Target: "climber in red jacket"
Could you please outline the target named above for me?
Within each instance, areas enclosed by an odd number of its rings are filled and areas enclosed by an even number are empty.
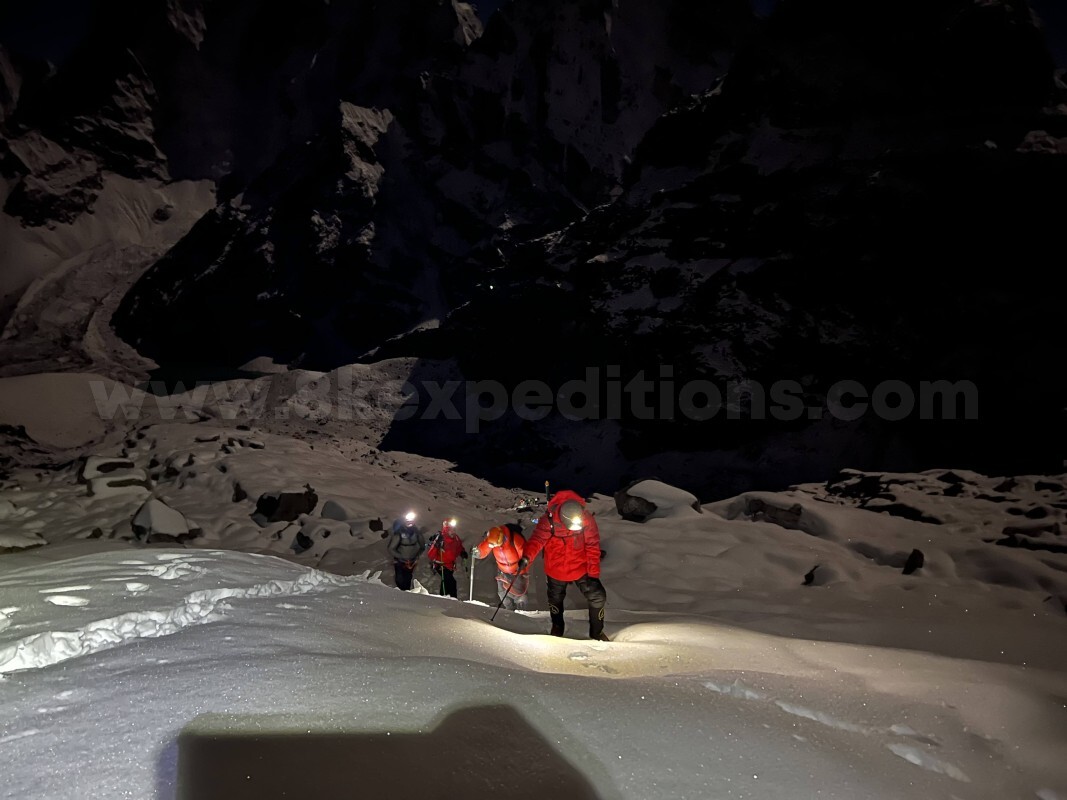
[[[443,521],[441,531],[431,539],[427,556],[435,573],[441,574],[442,578],[441,593],[458,599],[458,589],[454,574],[457,560],[461,558],[466,559],[468,554],[461,540],[455,532],[456,520],[452,519]]]
[[[487,558],[491,552],[494,557],[498,570],[496,578],[499,597],[504,607],[510,610],[524,610],[526,606],[526,596],[528,588],[528,568],[520,569],[518,565],[524,551],[526,542],[517,526],[508,524],[491,528],[480,543],[471,550],[472,557],[477,560]]]
[[[610,642],[603,630],[607,593],[599,579],[601,554],[599,530],[596,521],[586,507],[583,498],[574,492],[565,490],[557,493],[550,500],[545,514],[541,517],[527,544],[518,566],[523,570],[543,549],[547,582],[547,594],[552,625],[551,635],[562,636],[564,631],[563,607],[567,584],[573,582],[585,597],[589,608],[590,638]]]

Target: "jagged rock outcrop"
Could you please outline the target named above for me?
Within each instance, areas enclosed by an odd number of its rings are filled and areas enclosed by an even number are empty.
[[[234,168],[223,183],[224,203],[140,282],[116,316],[117,329],[143,352],[163,363],[204,357],[236,365],[267,353],[280,360],[328,369],[365,355],[397,335],[435,325],[493,275],[515,243],[577,219],[588,204],[605,201],[616,187],[630,152],[659,114],[693,92],[708,88],[724,73],[736,42],[748,34],[754,20],[744,3],[724,2],[712,13],[695,13],[688,4],[637,0],[614,8],[599,2],[515,2],[493,18],[484,37],[468,5],[410,0],[385,7],[348,1],[332,11],[331,38],[317,44],[313,70],[321,74],[313,96],[323,103],[332,90],[335,104],[307,112],[307,137],[262,154],[254,174]],[[187,308],[206,308],[213,323],[211,338],[183,326]],[[208,17],[202,47],[209,46],[215,33]],[[693,23],[700,21],[707,41],[699,47]],[[354,63],[343,63],[334,48],[354,54]]]

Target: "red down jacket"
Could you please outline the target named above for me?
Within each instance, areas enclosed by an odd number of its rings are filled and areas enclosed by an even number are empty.
[[[569,500],[576,500],[585,508],[584,499],[573,491],[565,490],[557,493],[550,500],[546,512],[540,519],[526,545],[524,556],[532,561],[543,549],[546,575],[556,580],[570,582],[587,575],[596,578],[600,576],[600,535],[596,521],[587,511],[583,513],[583,529],[571,532],[559,516],[560,505]]]
[[[466,555],[466,551],[459,537],[449,529],[444,529],[442,533],[435,537],[427,555],[431,563],[443,564],[446,569],[451,570],[455,569],[457,559]]]

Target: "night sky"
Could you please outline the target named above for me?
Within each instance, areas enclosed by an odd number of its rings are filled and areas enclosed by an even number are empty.
[[[83,0],[36,0],[32,3],[6,2],[0,5],[0,41],[11,50],[35,58],[42,58],[57,64],[62,63],[78,44],[89,28],[92,4]]]
[[[60,64],[77,45],[88,28],[92,4],[86,0],[36,0],[31,3],[6,2],[0,5],[0,41],[11,50]],[[1050,48],[1059,66],[1067,66],[1067,4],[1060,0],[1032,0],[1032,4],[1045,22]],[[484,21],[509,0],[483,0],[473,4]],[[769,13],[779,0],[751,0],[754,9],[761,15]]]

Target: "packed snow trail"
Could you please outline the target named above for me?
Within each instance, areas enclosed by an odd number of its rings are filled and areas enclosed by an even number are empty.
[[[491,607],[396,591],[373,580],[327,576],[269,557],[217,552],[148,550],[133,560],[129,550],[0,573],[0,596],[9,627],[0,633],[0,647],[33,641],[36,655],[0,678],[0,756],[8,766],[0,796],[14,798],[175,797],[182,729],[224,729],[234,736],[290,731],[357,737],[375,733],[425,732],[459,709],[513,707],[563,758],[580,769],[602,798],[912,798],[1058,798],[1067,786],[1064,763],[1067,681],[1062,673],[934,656],[922,653],[778,637],[667,614],[612,612],[612,644],[546,636],[547,615],[501,613],[496,626],[487,623]],[[343,771],[358,767],[358,754],[335,764],[316,764],[294,736],[291,769]],[[105,649],[70,647],[55,631],[113,631]],[[491,772],[471,776],[471,797],[487,797],[509,785]],[[55,606],[46,600],[63,590],[89,600],[86,606]],[[581,612],[569,620],[568,635],[581,635]],[[163,609],[176,616],[168,622],[151,617]],[[148,635],[123,635],[143,623]],[[132,593],[126,584],[137,581],[147,587]]]

